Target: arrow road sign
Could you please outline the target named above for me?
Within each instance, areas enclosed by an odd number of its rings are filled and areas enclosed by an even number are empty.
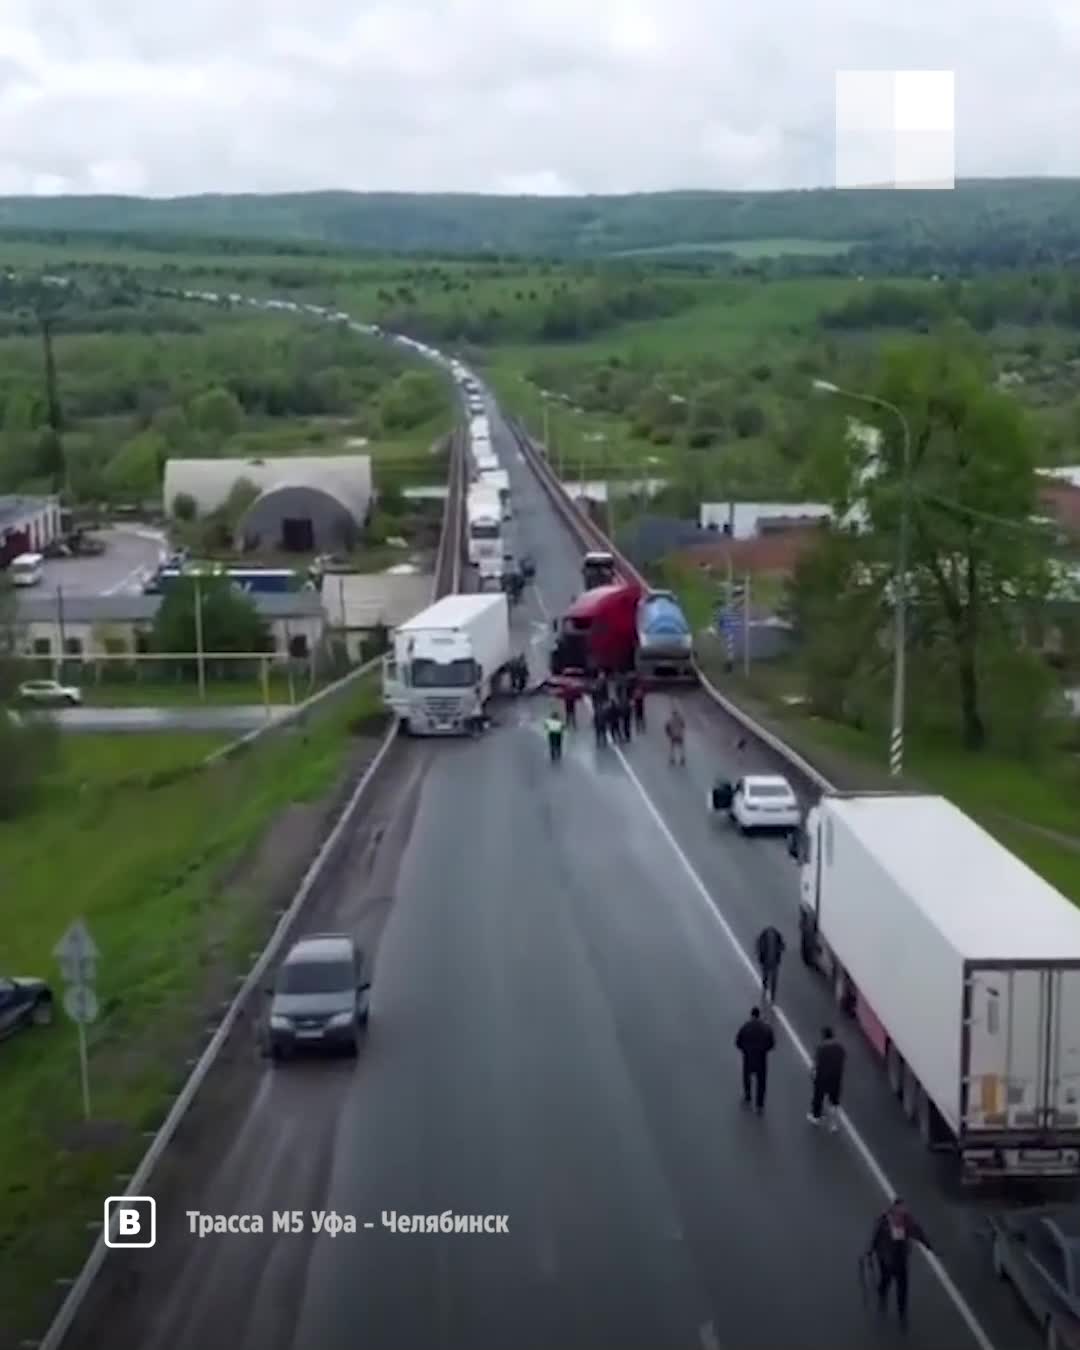
[[[81,1026],[95,1021],[99,1014],[99,1004],[95,992],[89,987],[78,985],[65,990],[63,1004],[70,1018]]]

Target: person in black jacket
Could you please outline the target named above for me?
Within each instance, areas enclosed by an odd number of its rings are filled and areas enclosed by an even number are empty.
[[[742,1077],[744,1102],[750,1105],[752,1088],[754,1091],[754,1104],[758,1114],[763,1113],[767,1083],[767,1066],[768,1056],[775,1047],[775,1036],[770,1026],[761,1019],[760,1009],[755,1007],[751,1009],[750,1019],[741,1026],[735,1038],[735,1047],[742,1055]]]
[[[765,927],[758,936],[756,950],[762,977],[762,999],[775,1005],[777,993],[778,975],[786,944],[780,932],[774,926],[770,925]]]
[[[816,1050],[813,1069],[813,1087],[811,1109],[806,1118],[815,1126],[821,1123],[823,1109],[827,1103],[829,1107],[828,1127],[832,1133],[838,1129],[836,1115],[839,1108],[846,1057],[846,1052],[843,1046],[835,1040],[833,1030],[827,1026],[823,1028],[821,1040]]]
[[[911,1244],[916,1241],[927,1250],[933,1250],[925,1232],[909,1212],[902,1199],[896,1197],[888,1209],[875,1221],[866,1255],[875,1259],[878,1275],[877,1292],[880,1310],[886,1312],[889,1289],[895,1283],[897,1311],[901,1327],[906,1328],[908,1300],[908,1272]]]

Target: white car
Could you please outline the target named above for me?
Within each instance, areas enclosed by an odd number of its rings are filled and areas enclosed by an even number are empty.
[[[744,834],[752,830],[792,830],[801,825],[801,812],[795,793],[786,779],[778,775],[747,775],[739,780],[735,786],[730,810],[731,818]]]
[[[64,704],[70,706],[82,705],[82,693],[77,687],[65,686],[54,680],[30,680],[19,685],[18,693],[20,700],[31,703],[44,704]]]

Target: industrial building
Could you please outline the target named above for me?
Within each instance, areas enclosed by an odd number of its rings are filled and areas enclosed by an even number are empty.
[[[61,511],[59,498],[54,496],[40,497],[35,496],[3,495],[0,499],[0,567],[6,566],[15,557],[23,553],[40,553],[61,534]]]
[[[163,597],[133,594],[94,595],[51,593],[18,599],[15,620],[17,648],[23,656],[52,661],[66,660],[93,664],[97,659],[150,654],[153,623]],[[311,589],[277,594],[252,593],[249,598],[267,624],[273,641],[272,661],[311,660],[322,647],[327,621],[318,593]]]
[[[322,601],[328,624],[337,639],[343,642],[351,662],[363,661],[366,651],[365,642],[379,625],[391,630],[415,616],[431,603],[433,578],[430,574],[391,571],[377,574],[329,573],[322,579]]]
[[[198,518],[203,518],[225,505],[238,482],[248,481],[259,493],[239,521],[237,543],[241,548],[304,553],[346,552],[354,547],[368,518],[372,501],[371,457],[354,455],[326,456],[292,455],[265,459],[170,459],[165,466],[164,500],[167,513],[174,516],[178,497],[193,500]]]

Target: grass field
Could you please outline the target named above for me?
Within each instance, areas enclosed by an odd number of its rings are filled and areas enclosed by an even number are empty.
[[[291,691],[287,677],[274,673],[266,689],[257,677],[247,679],[207,680],[203,697],[200,693],[197,681],[187,678],[183,680],[149,679],[130,681],[107,681],[100,684],[86,683],[81,686],[84,705],[88,707],[165,707],[258,705],[267,700],[274,705],[298,702],[316,692],[318,685],[311,686],[305,678],[295,677]]]
[[[729,253],[747,259],[787,256],[811,256],[832,257],[848,252],[855,246],[855,240],[850,242],[791,238],[766,239],[762,238],[704,243],[676,243],[623,251],[613,255],[618,257],[663,258]]]
[[[337,784],[354,743],[349,730],[378,710],[376,686],[367,681],[345,701],[312,718],[306,729],[270,740],[236,760],[202,769],[201,761],[223,738],[203,736],[82,737],[64,741],[62,763],[33,815],[0,827],[0,855],[4,860],[5,921],[0,939],[0,970],[56,978],[51,948],[74,917],[85,917],[101,951],[98,990],[103,1016],[91,1029],[90,1074],[96,1133],[81,1129],[75,1030],[63,1015],[52,1028],[22,1034],[0,1048],[4,1071],[4,1110],[0,1115],[0,1345],[40,1330],[41,1302],[56,1276],[74,1274],[86,1253],[86,1222],[100,1215],[101,1197],[114,1190],[113,1173],[129,1169],[141,1150],[138,1132],[159,1121],[167,1094],[182,1076],[183,1060],[201,1023],[209,991],[230,989],[230,972],[247,968],[247,954],[267,931],[269,896],[236,863],[268,832],[280,843],[284,808],[321,800]]]

